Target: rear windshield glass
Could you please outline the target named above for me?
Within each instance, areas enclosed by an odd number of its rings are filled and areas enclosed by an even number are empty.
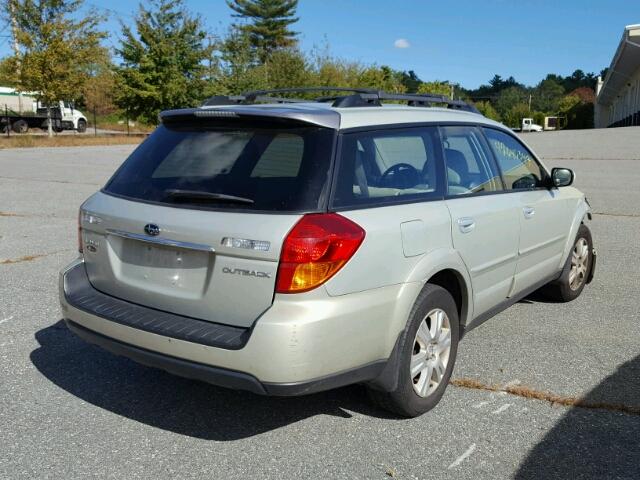
[[[212,127],[194,124],[187,126],[161,126],[135,150],[104,188],[106,193],[147,201],[199,208],[301,212],[319,210],[326,193],[331,160],[334,131],[317,127],[288,128]]]

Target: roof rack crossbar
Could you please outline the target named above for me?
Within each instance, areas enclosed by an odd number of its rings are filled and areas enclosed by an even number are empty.
[[[350,92],[364,94],[374,94],[379,92],[378,90],[370,88],[358,88],[342,87],[321,86],[317,87],[297,87],[276,89],[249,91],[241,94],[248,99],[257,96],[287,93],[302,93],[325,92]]]
[[[371,88],[360,88],[321,86],[319,87],[300,87],[250,91],[234,96],[214,96],[204,102],[202,106],[213,106],[243,104],[249,104],[259,102],[290,103],[319,102],[332,102],[332,106],[343,108],[375,106],[381,106],[383,100],[406,102],[409,106],[422,107],[431,107],[435,105],[443,105],[448,108],[479,113],[475,106],[464,101],[451,99],[444,95],[427,93],[423,94],[413,93],[409,94],[399,93],[391,93]],[[337,92],[350,93],[349,95],[325,95],[310,99],[282,97],[281,94],[296,93],[315,93]]]

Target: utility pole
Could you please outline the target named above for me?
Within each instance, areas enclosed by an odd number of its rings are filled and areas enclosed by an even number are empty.
[[[531,112],[531,106],[532,98],[532,94],[529,94],[529,98],[528,105],[529,115]]]
[[[451,84],[451,95],[450,93],[451,100],[454,100],[454,88],[455,88],[453,84]]]
[[[15,0],[9,0],[8,3],[10,18],[11,22],[13,42],[13,46],[14,54],[16,58],[16,78],[20,79],[20,51],[17,36],[18,27],[15,12]],[[22,97],[22,93],[18,91],[19,112],[23,113]]]

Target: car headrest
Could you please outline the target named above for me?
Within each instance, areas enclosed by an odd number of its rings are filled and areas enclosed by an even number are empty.
[[[462,177],[466,177],[469,172],[468,165],[466,159],[464,155],[461,151],[447,148],[445,151],[446,165],[458,173]]]
[[[461,178],[459,174],[454,170],[448,166],[447,171],[448,185],[460,185],[461,183]]]

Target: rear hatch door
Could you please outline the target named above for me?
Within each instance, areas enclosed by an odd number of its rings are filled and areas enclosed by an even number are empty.
[[[279,257],[284,238],[304,213],[320,211],[326,202],[335,134],[333,130],[297,123],[274,126],[252,121],[224,123],[199,120],[162,126],[132,154],[101,192],[90,198],[82,207],[81,222],[85,262],[90,281],[100,291],[134,303],[190,317],[239,326],[249,326],[272,304]]]

